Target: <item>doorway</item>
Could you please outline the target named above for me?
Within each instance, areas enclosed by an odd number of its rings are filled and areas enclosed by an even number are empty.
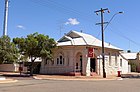
[[[76,71],[77,72],[81,72],[81,75],[83,70],[82,69],[83,65],[82,67],[82,53],[78,52],[76,56],[76,63],[75,61],[76,69],[75,67]]]
[[[90,61],[90,71],[92,72],[96,72],[96,59],[95,58],[91,58]]]

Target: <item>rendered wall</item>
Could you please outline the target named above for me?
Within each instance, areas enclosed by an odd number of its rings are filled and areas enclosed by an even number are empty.
[[[0,64],[0,71],[9,72],[17,72],[19,68],[19,64]]]

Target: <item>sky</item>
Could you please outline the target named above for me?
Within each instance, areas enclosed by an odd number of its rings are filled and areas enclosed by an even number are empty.
[[[113,17],[112,21],[110,23],[106,29],[105,28],[104,35],[105,41],[109,43],[126,51],[126,50],[130,50],[133,52],[139,52],[140,50],[140,39],[139,41],[140,35],[139,37],[140,31],[140,22],[139,24],[140,18],[139,19],[140,13],[140,5],[139,7],[140,0],[86,0],[10,0],[9,4],[8,23],[8,36],[12,38],[19,37],[25,37],[29,34],[31,34],[37,32],[41,34],[48,35],[56,40],[60,39],[65,33],[67,33],[72,30],[81,31],[81,29],[83,33],[85,33],[89,34],[99,39],[101,39],[101,26],[99,25],[95,25],[96,23],[100,23],[100,13],[97,15],[93,12],[102,8],[108,8],[110,11],[110,13],[106,12],[104,12],[104,21],[107,22]],[[0,0],[0,36],[2,36],[3,32],[4,9],[4,6],[5,0]],[[123,14],[116,14],[121,11],[123,12]]]

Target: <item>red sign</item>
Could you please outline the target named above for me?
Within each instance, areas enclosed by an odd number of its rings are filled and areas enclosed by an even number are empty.
[[[88,48],[88,57],[94,57],[94,49],[92,48]]]

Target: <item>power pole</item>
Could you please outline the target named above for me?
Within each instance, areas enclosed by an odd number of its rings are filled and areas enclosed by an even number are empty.
[[[4,18],[3,31],[3,36],[6,35],[7,35],[7,28],[8,18],[8,14],[9,2],[8,0],[5,0],[5,7],[4,14]]]
[[[101,24],[102,38],[102,58],[103,64],[102,62],[103,66],[103,78],[106,78],[105,65],[105,58],[104,45],[104,24],[108,22],[104,22],[103,18],[104,20],[104,16],[103,15],[106,10],[108,11],[109,14],[109,12],[108,8],[104,9],[101,8],[101,9],[94,12],[98,15],[98,12],[100,12],[101,16],[101,23],[97,23],[97,24]]]

